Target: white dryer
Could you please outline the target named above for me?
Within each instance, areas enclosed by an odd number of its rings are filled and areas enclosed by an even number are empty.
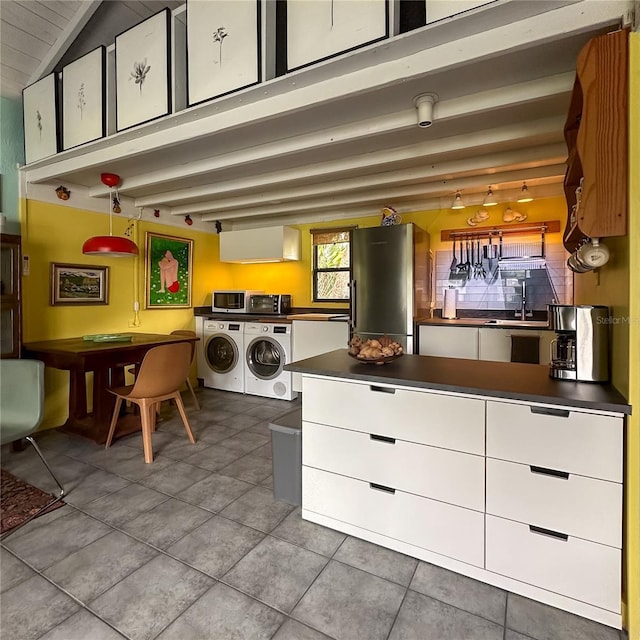
[[[197,347],[197,361],[198,377],[203,379],[203,386],[211,388],[243,393],[244,389],[244,322],[204,319],[202,334],[202,338]]]
[[[255,395],[290,400],[295,399],[298,394],[292,388],[292,373],[284,370],[284,365],[292,361],[292,346],[291,333],[292,327],[290,323],[273,323],[247,322],[245,326],[245,393]]]

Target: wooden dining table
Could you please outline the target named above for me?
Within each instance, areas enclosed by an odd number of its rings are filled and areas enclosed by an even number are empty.
[[[90,439],[100,444],[105,444],[115,403],[115,397],[108,389],[125,385],[125,367],[141,363],[147,351],[156,346],[181,342],[195,343],[199,338],[190,336],[138,333],[129,333],[121,336],[132,336],[130,341],[95,342],[78,337],[27,343],[23,344],[23,357],[43,361],[47,367],[70,371],[68,418],[59,430]],[[121,415],[116,431],[116,438],[141,429],[140,417],[131,414]],[[86,375],[93,371],[92,412],[88,412]]]

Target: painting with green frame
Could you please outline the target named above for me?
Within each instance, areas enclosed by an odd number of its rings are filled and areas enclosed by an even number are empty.
[[[193,253],[193,240],[155,233],[147,231],[146,237],[145,282],[146,293],[145,302],[145,308],[191,308],[192,271]]]

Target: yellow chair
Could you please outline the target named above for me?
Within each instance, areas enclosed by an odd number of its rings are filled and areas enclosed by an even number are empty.
[[[4,444],[25,438],[33,447],[60,490],[59,495],[21,523],[3,535],[3,539],[62,499],[65,494],[64,487],[56,476],[41,452],[32,435],[38,428],[42,420],[44,405],[44,363],[37,360],[25,360],[3,359],[0,363],[0,444]]]
[[[185,381],[188,388],[192,395],[196,410],[200,411],[200,406],[194,390],[190,380],[189,375],[187,375]],[[193,337],[197,336],[196,332],[189,330],[173,330],[170,335]],[[191,349],[191,361],[192,363],[195,353],[195,342],[190,343]],[[132,367],[127,371],[135,376],[137,376],[138,367]],[[159,411],[159,405],[158,407],[158,413]]]
[[[152,433],[155,429],[155,413],[156,405],[165,400],[174,399],[190,441],[196,443],[186,415],[180,391],[180,387],[188,375],[192,357],[192,344],[184,342],[157,346],[148,351],[141,364],[134,384],[108,390],[116,396],[116,402],[105,449],[111,445],[122,403],[125,400],[138,405],[140,410],[145,463],[153,462]]]

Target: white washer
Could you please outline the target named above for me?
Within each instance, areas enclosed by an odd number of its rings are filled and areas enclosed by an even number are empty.
[[[245,324],[245,393],[249,394],[288,400],[294,400],[298,394],[292,389],[292,373],[283,369],[284,365],[292,361],[291,324],[250,322]]]
[[[236,321],[216,320],[204,319],[203,325],[202,338],[197,344],[197,361],[198,377],[202,378],[205,387],[243,393],[244,389],[244,323]]]

